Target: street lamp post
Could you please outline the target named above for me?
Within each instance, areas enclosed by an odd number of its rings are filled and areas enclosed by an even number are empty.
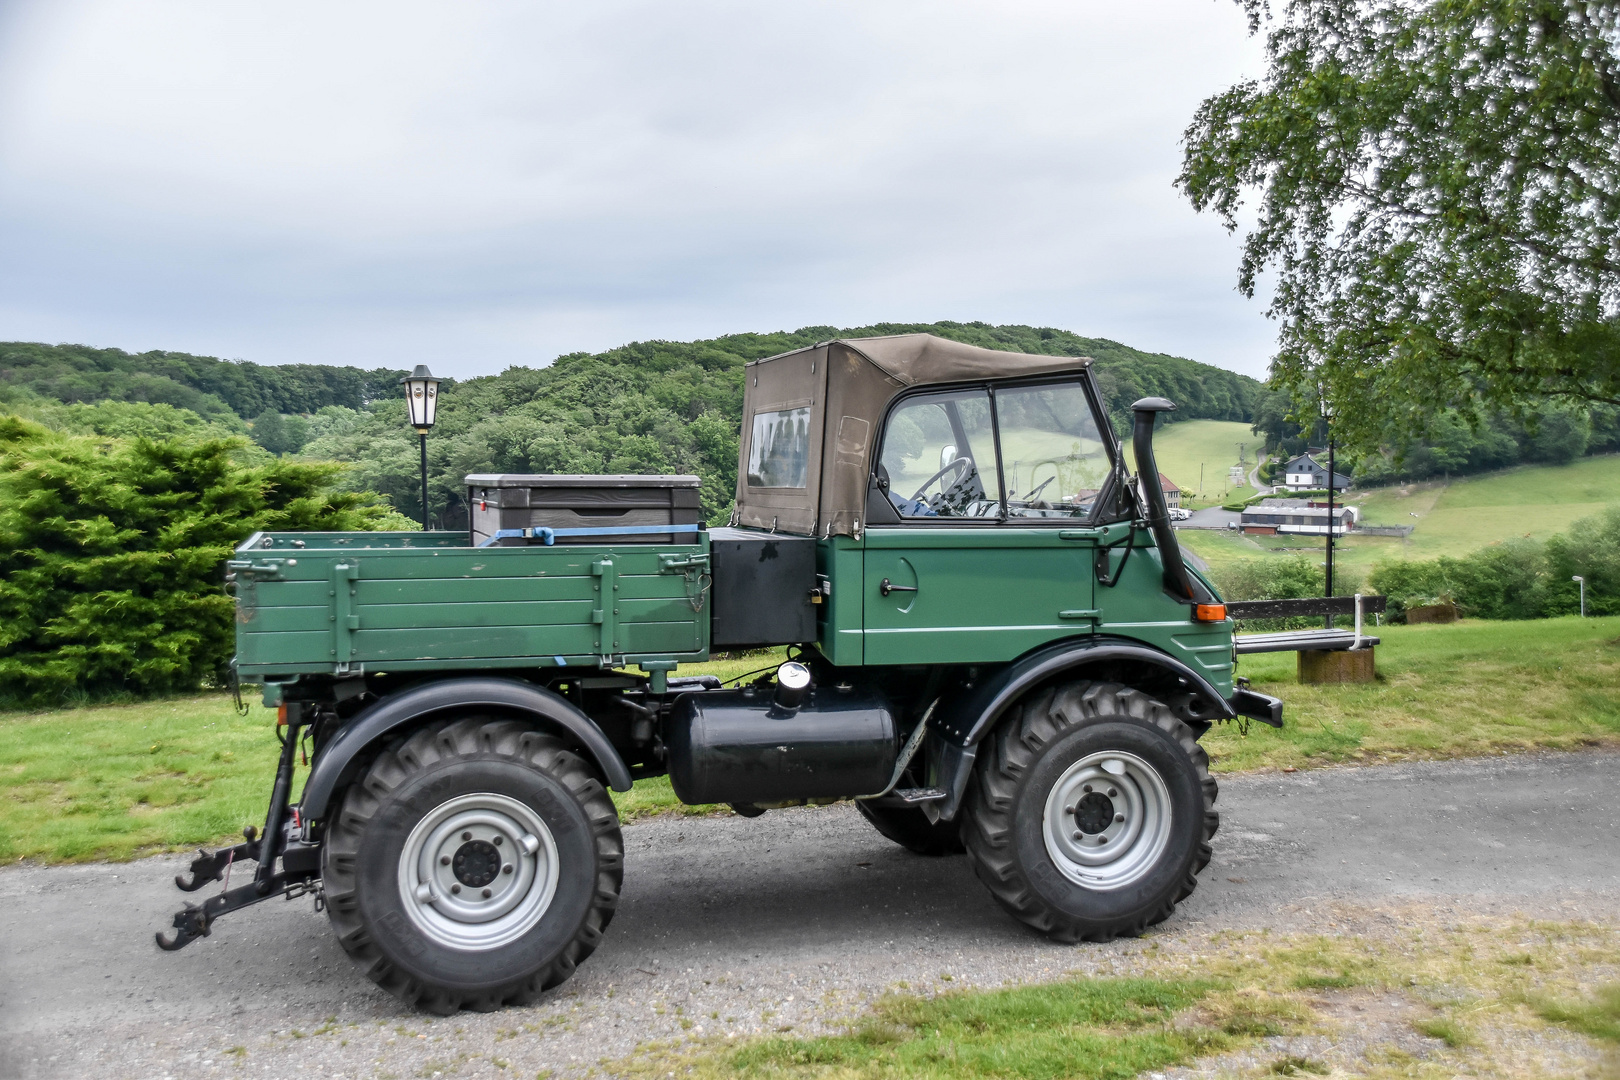
[[[420,451],[422,524],[424,532],[429,529],[429,511],[426,437],[436,420],[436,401],[440,380],[433,376],[426,365],[417,365],[412,373],[401,380],[405,388],[410,421],[419,435]]]
[[[1319,405],[1327,436],[1328,471],[1327,482],[1327,522],[1325,576],[1325,595],[1331,598],[1334,594],[1334,567],[1335,527],[1334,516],[1335,475],[1335,447],[1331,423],[1333,418],[1332,409],[1328,402],[1324,388],[1319,395]],[[1333,617],[1330,613],[1325,619],[1325,626],[1330,630],[1333,626]]]
[[[1583,576],[1575,575],[1571,579],[1578,584],[1580,592],[1580,617],[1586,617],[1585,592],[1585,580]]]

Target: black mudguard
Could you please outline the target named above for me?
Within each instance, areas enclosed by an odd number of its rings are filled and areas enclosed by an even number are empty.
[[[978,744],[1017,700],[1040,685],[1102,667],[1136,669],[1147,676],[1145,689],[1166,702],[1176,714],[1202,734],[1213,721],[1235,717],[1239,713],[1205,676],[1172,655],[1130,639],[1107,636],[1094,636],[1060,642],[1035,651],[984,678],[967,693],[942,706],[927,743],[930,784],[948,792],[945,798],[925,805],[924,812],[933,820],[951,820],[959,810],[977,754]]]
[[[629,791],[633,783],[627,766],[601,729],[578,707],[550,690],[512,679],[469,677],[435,681],[388,696],[354,716],[323,749],[314,763],[298,809],[305,820],[319,821],[327,815],[333,795],[356,776],[369,748],[391,733],[414,726],[435,714],[491,710],[508,714],[527,714],[564,734],[597,765],[613,791]]]

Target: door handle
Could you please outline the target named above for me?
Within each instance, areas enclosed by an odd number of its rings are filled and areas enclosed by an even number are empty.
[[[892,584],[889,578],[885,577],[880,584],[880,593],[883,597],[887,597],[893,592],[918,592],[918,587],[913,587],[897,586]]]

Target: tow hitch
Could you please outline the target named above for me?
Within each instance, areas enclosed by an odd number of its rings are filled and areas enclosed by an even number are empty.
[[[274,874],[210,897],[200,905],[188,903],[182,911],[176,913],[173,920],[174,934],[168,937],[161,931],[155,935],[158,946],[166,951],[177,951],[199,937],[209,936],[213,922],[222,915],[279,895],[289,900],[310,893],[316,893],[319,905],[320,881],[307,877],[291,879],[285,874]]]
[[[214,881],[223,881],[222,891],[199,904],[189,903],[173,916],[173,936],[158,932],[155,936],[160,949],[175,952],[199,937],[210,935],[213,922],[225,914],[276,896],[295,897],[315,892],[320,906],[319,848],[290,841],[289,800],[300,721],[297,705],[283,706],[286,729],[264,831],[257,835],[251,825],[243,831],[247,842],[213,852],[200,849],[187,875],[176,875],[175,884],[183,892],[194,892]],[[230,873],[237,862],[258,862],[251,881],[231,889]],[[279,856],[284,870],[278,874],[274,869]]]

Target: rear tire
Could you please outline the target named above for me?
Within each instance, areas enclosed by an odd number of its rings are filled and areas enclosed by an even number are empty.
[[[591,767],[561,742],[518,721],[472,718],[426,727],[395,750],[383,753],[348,791],[326,838],[323,877],[329,917],[344,948],[374,982],[410,1003],[443,1016],[464,1007],[482,1011],[531,1000],[562,981],[596,948],[615,910],[622,881],[623,847],[616,809]]]
[[[1208,758],[1187,727],[1160,702],[1119,684],[1073,682],[1039,692],[1022,701],[982,746],[966,807],[963,835],[978,876],[1010,914],[1059,941],[1104,941],[1137,934],[1168,917],[1177,903],[1192,893],[1212,851],[1209,842],[1218,828],[1217,788],[1208,771]]]
[[[916,854],[933,857],[962,854],[966,850],[960,835],[960,823],[956,821],[930,822],[923,811],[916,807],[873,806],[870,800],[856,800],[856,806],[860,813],[886,838]]]

